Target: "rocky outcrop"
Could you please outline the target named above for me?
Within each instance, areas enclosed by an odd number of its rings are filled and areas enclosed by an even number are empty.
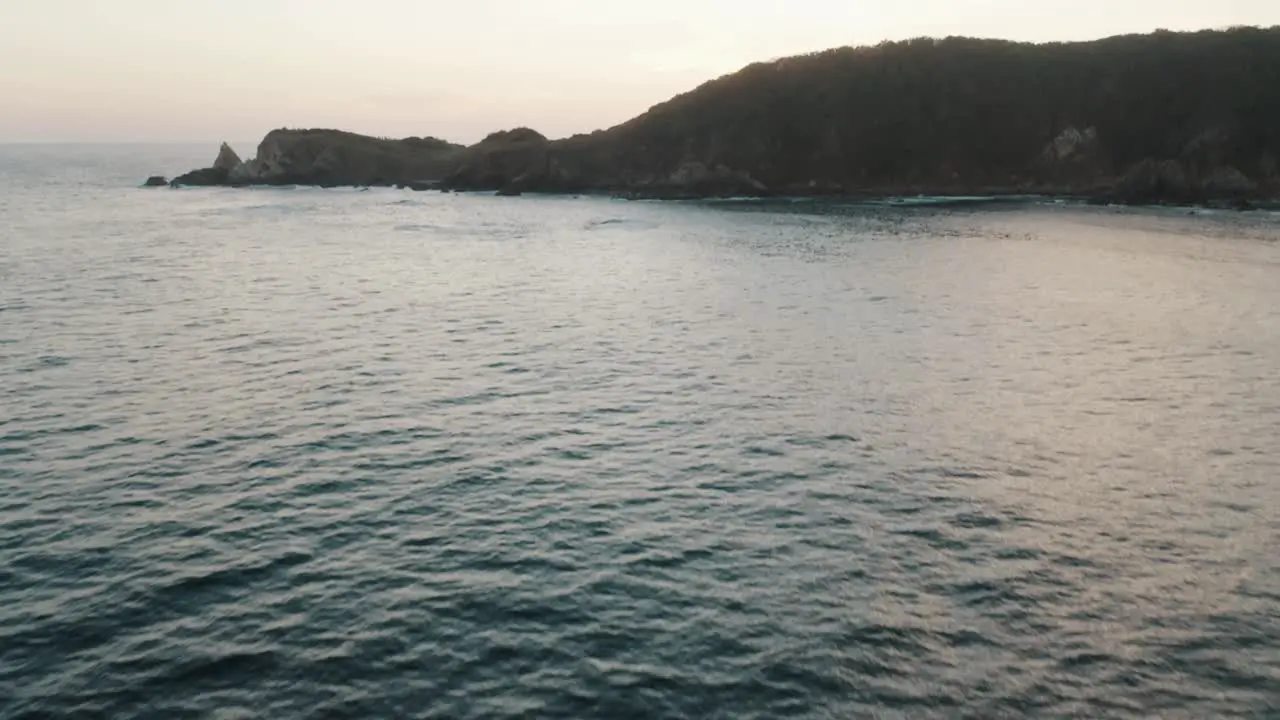
[[[177,177],[173,183],[177,185],[222,185],[239,186],[254,185],[385,186],[438,181],[454,168],[464,147],[431,138],[381,139],[335,130],[298,130],[280,129],[268,133],[261,142],[254,157],[244,162],[224,143],[213,166]]]
[[[547,191],[553,182],[551,143],[545,136],[529,128],[518,128],[511,130],[495,132],[465,151],[456,170],[445,178],[443,185],[451,189],[476,191],[483,190],[501,191],[507,195],[515,195],[527,191]]]
[[[189,186],[218,186],[231,184],[232,173],[243,164],[237,154],[227,143],[223,142],[213,163],[210,167],[190,171],[174,178],[170,185],[174,187]]]
[[[151,176],[143,183],[143,187],[166,187],[169,183],[167,178],[163,176]]]
[[[187,172],[173,179],[170,184],[172,187],[193,186],[216,186],[228,184],[231,169],[239,163],[239,159],[231,148],[224,141],[212,166]]]
[[[813,178],[772,188],[746,170],[700,159],[697,151],[686,150],[681,159],[671,163],[633,155],[635,149],[604,132],[555,142],[528,128],[497,132],[468,148],[428,138],[388,140],[329,130],[276,130],[265,136],[252,160],[240,161],[231,148],[224,143],[213,166],[184,174],[171,181],[173,186],[228,186],[301,184],[323,186],[394,186],[416,190],[488,190],[499,194],[600,192],[633,198],[684,199],[711,197],[789,195],[837,195],[992,194],[1034,192],[1081,194],[1101,201],[1132,204],[1191,203],[1254,198],[1265,188],[1233,165],[1202,166],[1221,152],[1206,149],[1226,143],[1221,132],[1207,133],[1175,159],[1144,159],[1113,178],[1106,166],[1104,141],[1092,125],[1083,131],[1068,126],[1041,149],[1028,174],[1040,177],[1028,187],[968,184],[952,171],[950,183],[863,187]],[[163,182],[163,178],[150,178],[148,184]]]
[[[212,166],[213,169],[224,170],[230,173],[243,163],[237,153],[224,141],[221,146],[218,154]]]
[[[170,184],[173,187],[191,186],[196,187],[221,186],[229,184],[229,172],[224,169],[210,167],[191,171],[183,174],[173,179]]]

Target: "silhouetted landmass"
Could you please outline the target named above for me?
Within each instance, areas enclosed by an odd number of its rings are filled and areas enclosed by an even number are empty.
[[[174,185],[279,185],[360,186],[405,184],[436,180],[457,169],[464,146],[433,138],[382,139],[336,130],[314,129],[299,130],[279,129],[268,133],[260,144],[253,159],[230,166],[216,161],[213,167],[190,172],[174,179]],[[218,160],[225,159],[228,148],[224,145]]]
[[[528,128],[495,133],[468,149],[433,139],[383,140],[335,131],[272,131],[259,148],[257,157],[229,172],[226,183],[394,184],[505,192],[608,192],[657,197],[752,195],[1062,194],[1136,203],[1238,200],[1275,195],[1280,188],[1280,29],[1276,28],[1121,36],[1093,42],[1036,44],[962,38],[922,39],[835,50],[759,63],[705,84],[615,128],[552,142]]]

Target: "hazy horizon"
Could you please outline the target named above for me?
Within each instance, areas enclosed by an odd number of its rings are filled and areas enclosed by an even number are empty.
[[[1211,4],[1189,0],[1081,0],[1068,11],[1045,12],[1012,0],[908,0],[888,5],[798,0],[784,8],[707,0],[698,3],[655,0],[643,7],[607,6],[583,0],[549,0],[533,6],[506,0],[482,0],[432,9],[408,0],[368,0],[362,3],[291,0],[225,0],[217,5],[166,5],[144,0],[120,0],[109,5],[80,0],[45,0],[19,5],[9,0],[0,34],[0,90],[8,106],[0,116],[0,143],[197,143],[230,140],[242,151],[275,127],[333,127],[382,136],[430,135],[468,144],[497,129],[527,125],[555,138],[612,126],[699,84],[757,61],[830,48],[914,37],[959,35],[1029,41],[1077,41],[1159,29],[1188,30],[1280,24],[1280,4],[1264,0],[1227,0]]]

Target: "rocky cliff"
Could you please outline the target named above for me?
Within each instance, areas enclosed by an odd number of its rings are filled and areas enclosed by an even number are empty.
[[[226,163],[176,179],[176,184],[414,185],[504,192],[606,192],[655,197],[698,197],[716,195],[933,194],[1052,193],[1128,202],[1239,201],[1280,192],[1280,92],[1280,28],[1116,37],[1096,42],[1041,45],[960,38],[926,39],[830,51],[757,64],[701,86],[612,129],[553,141],[526,127],[497,133],[468,148],[431,139],[384,140],[329,130],[276,130],[265,137],[255,157],[224,171]]]
[[[261,142],[254,157],[244,162],[224,143],[213,167],[193,171],[174,179],[173,185],[275,185],[360,186],[406,184],[438,181],[457,167],[464,147],[433,138],[381,139],[335,130],[298,130],[280,129],[268,133]]]

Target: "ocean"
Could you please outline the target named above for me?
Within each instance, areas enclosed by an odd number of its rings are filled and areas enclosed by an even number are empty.
[[[1043,201],[942,208],[758,202],[656,203],[605,199],[309,189],[138,189],[144,177],[206,164],[210,147],[0,146],[0,718],[723,718],[1280,717],[1280,214],[1079,207]]]

